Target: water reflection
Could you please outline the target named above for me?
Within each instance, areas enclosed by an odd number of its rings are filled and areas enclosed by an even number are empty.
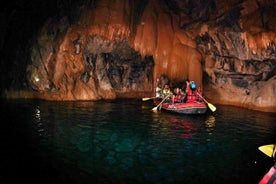
[[[263,144],[274,135],[276,115],[272,114],[256,113],[229,107],[218,107],[216,114],[212,113],[200,116],[177,115],[159,111],[155,113],[151,112],[152,106],[142,105],[135,101],[111,101],[109,102],[41,102],[29,104],[31,110],[25,114],[32,117],[31,125],[26,126],[34,129],[32,137],[39,142],[30,143],[43,153],[43,157],[62,161],[53,163],[55,168],[60,168],[62,173],[64,168],[75,168],[77,173],[81,170],[94,176],[99,174],[125,181],[130,179],[139,183],[173,183],[177,182],[184,183],[224,183],[230,180],[238,184],[241,178],[249,179],[251,183],[255,183],[261,175],[255,167],[248,168],[242,163],[249,163],[254,160],[259,144]],[[241,111],[243,115],[238,115]]]
[[[188,116],[179,116],[169,115],[170,128],[173,133],[176,134],[178,133],[180,136],[186,139],[191,138],[196,130],[198,125],[197,126],[197,122],[195,122],[195,119],[192,118]],[[192,121],[194,120],[194,122]]]
[[[34,110],[34,116],[35,122],[39,123],[41,119],[40,108],[39,106],[36,106]]]
[[[212,115],[210,115],[210,117],[209,115],[205,121],[206,126],[207,130],[212,129],[215,125],[215,117]]]
[[[54,109],[50,106],[44,108],[48,111],[46,119],[56,122],[53,130],[48,123],[48,136],[44,138],[45,147],[51,145],[51,149],[53,153],[69,160],[76,160],[79,167],[83,168],[89,172],[94,173],[102,172],[115,177],[129,178],[149,182],[167,183],[181,179],[191,163],[187,164],[193,160],[191,156],[198,143],[194,143],[193,139],[197,134],[197,130],[201,128],[206,118],[205,116],[200,118],[194,117],[173,115],[161,112],[153,113],[146,109],[137,110],[137,108],[129,108],[127,103],[127,108],[119,108],[115,105],[104,105],[86,104],[67,106],[65,111],[59,112],[61,108]],[[197,155],[203,155],[202,151],[198,151]],[[173,171],[177,166],[177,172]],[[191,159],[186,161],[187,156]],[[136,117],[144,117],[140,119]],[[77,111],[77,107],[80,107]]]
[[[212,135],[214,130],[215,124],[215,117],[212,115],[210,115],[210,117],[209,115],[205,121],[206,131],[207,132],[209,136],[207,137],[207,141],[211,141],[212,139]]]
[[[37,130],[38,134],[41,136],[45,133],[44,124],[43,126],[42,120],[40,107],[38,104],[36,107],[35,105],[33,117],[34,119],[35,124],[36,122]]]

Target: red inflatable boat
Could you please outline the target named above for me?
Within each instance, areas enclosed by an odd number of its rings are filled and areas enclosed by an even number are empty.
[[[192,102],[180,103],[176,103],[166,102],[166,101],[161,104],[161,109],[164,110],[175,113],[184,114],[202,114],[206,113],[208,107],[207,106],[204,102],[198,102],[196,101]],[[162,101],[160,99],[156,99],[155,101],[154,99],[154,105],[158,106],[157,105]]]

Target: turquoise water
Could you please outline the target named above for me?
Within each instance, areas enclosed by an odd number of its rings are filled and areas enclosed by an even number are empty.
[[[195,116],[171,114],[166,112],[151,112],[153,105],[150,101],[143,102],[139,100],[126,100],[91,102],[49,102],[41,101],[22,100],[18,101],[2,101],[1,106],[1,161],[0,183],[11,183],[17,180],[21,181],[43,183],[174,183],[230,183],[257,183],[272,165],[273,161],[258,150],[258,146],[273,143],[276,137],[276,114],[259,112],[228,106],[216,106],[218,110],[214,113],[208,111],[206,115]]]

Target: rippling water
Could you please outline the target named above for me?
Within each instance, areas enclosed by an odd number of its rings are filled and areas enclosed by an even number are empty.
[[[0,183],[11,183],[15,181],[21,181],[43,183],[174,183],[232,183],[257,183],[274,163],[256,148],[261,145],[273,143],[276,137],[276,114],[257,112],[229,106],[217,106],[217,111],[213,114],[210,110],[206,115],[194,116],[170,114],[166,112],[159,112],[155,113],[151,111],[152,105],[150,101],[144,102],[137,100],[126,100],[91,102],[51,102],[27,100],[1,102],[1,145],[0,158],[1,163]]]

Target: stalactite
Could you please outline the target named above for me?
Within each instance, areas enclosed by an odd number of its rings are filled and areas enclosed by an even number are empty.
[[[55,92],[62,92],[66,95],[62,99],[104,99],[129,96],[136,97],[139,92],[152,95],[156,84],[156,79],[164,75],[175,83],[187,80],[194,81],[204,90],[203,81],[203,75],[205,75],[205,81],[209,87],[209,97],[214,95],[210,92],[215,92],[220,96],[214,100],[230,102],[233,104],[244,103],[249,106],[260,105],[257,97],[262,91],[263,85],[272,93],[271,87],[262,83],[275,84],[272,79],[275,74],[275,66],[267,64],[275,60],[276,25],[274,8],[269,1],[258,1],[259,5],[249,0],[242,1],[218,1],[214,0],[209,3],[203,2],[183,1],[175,13],[174,8],[174,3],[156,0],[133,1],[123,0],[110,1],[106,0],[97,0],[92,6],[84,7],[79,21],[70,25],[65,29],[58,29],[52,35],[45,29],[40,36],[40,41],[46,48],[43,54],[43,65],[38,62],[34,61],[40,67],[30,67],[34,73],[44,65],[49,74],[45,74],[55,87]],[[237,95],[236,90],[253,101],[240,102],[241,97]],[[261,102],[267,103],[268,106],[273,106],[269,100],[263,96]],[[36,83],[43,89],[44,84]],[[38,60],[38,54],[33,59]],[[250,90],[250,95],[244,91]],[[132,11],[139,9],[138,13]],[[53,48],[50,53],[49,48]],[[260,12],[262,16],[260,21]],[[255,70],[257,67],[260,71]]]

